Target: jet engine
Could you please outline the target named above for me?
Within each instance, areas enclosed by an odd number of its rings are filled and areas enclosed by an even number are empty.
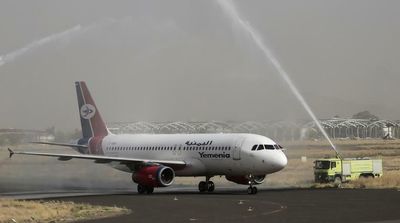
[[[226,176],[226,179],[229,181],[234,182],[238,184],[247,185],[249,185],[249,177],[247,176]],[[266,175],[260,175],[256,176],[253,176],[253,179],[255,185],[260,184],[264,182],[265,176]]]
[[[151,166],[146,166],[133,173],[132,178],[133,181],[138,184],[150,187],[165,187],[170,186],[173,182],[175,176],[175,172],[172,168],[160,165],[155,165]]]

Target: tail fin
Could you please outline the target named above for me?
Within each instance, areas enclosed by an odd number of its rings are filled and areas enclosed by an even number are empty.
[[[93,99],[90,94],[85,82],[82,81],[75,82],[76,89],[79,108],[80,119],[81,123],[83,138],[88,139],[92,137],[98,137],[105,136],[109,134],[109,132],[97,108]]]

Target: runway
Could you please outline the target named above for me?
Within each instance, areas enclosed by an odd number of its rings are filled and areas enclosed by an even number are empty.
[[[132,210],[131,214],[110,219],[93,220],[88,222],[147,222],[400,222],[400,190],[385,190],[317,189],[277,189],[273,190],[261,189],[257,195],[247,195],[244,190],[233,189],[221,189],[211,194],[200,194],[193,189],[181,191],[176,189],[157,192],[151,195],[139,195],[135,193],[129,193],[110,195],[98,195],[58,198],[54,198],[58,200],[80,202],[102,205],[121,206],[126,207]]]

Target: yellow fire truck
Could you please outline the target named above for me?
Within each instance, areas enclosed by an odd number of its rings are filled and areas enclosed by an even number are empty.
[[[329,158],[319,159],[314,162],[314,172],[315,182],[321,183],[332,182],[338,184],[363,177],[369,178],[380,177],[383,175],[382,160],[380,159],[361,158],[347,159],[342,159],[340,157],[336,158]]]

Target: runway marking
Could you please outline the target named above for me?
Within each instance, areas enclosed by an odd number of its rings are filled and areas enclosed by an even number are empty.
[[[217,195],[212,195],[204,197],[197,197],[203,200],[204,199],[212,199],[214,204],[224,204],[228,205],[235,204],[241,206],[245,204],[244,208],[235,209],[231,209],[234,213],[236,210],[238,215],[228,215],[224,218],[219,219],[217,220],[223,221],[230,220],[234,220],[238,218],[247,219],[262,216],[272,215],[283,211],[287,209],[287,206],[275,202],[269,201],[263,201],[252,199],[244,200],[231,199],[227,199],[224,197],[220,197]],[[203,218],[191,217],[188,221],[199,221],[208,220]],[[182,204],[187,205],[186,201],[191,201],[193,200],[185,197],[181,198]],[[271,209],[268,211],[263,211],[266,209]],[[151,197],[157,199],[160,197]],[[210,206],[210,210],[214,207]]]
[[[287,206],[285,206],[281,204],[275,202],[265,201],[257,201],[255,202],[262,203],[269,205],[278,206],[278,208],[267,212],[263,212],[260,214],[253,215],[247,216],[243,216],[244,218],[251,217],[256,217],[261,215],[264,216],[270,215],[281,212],[287,209]]]

